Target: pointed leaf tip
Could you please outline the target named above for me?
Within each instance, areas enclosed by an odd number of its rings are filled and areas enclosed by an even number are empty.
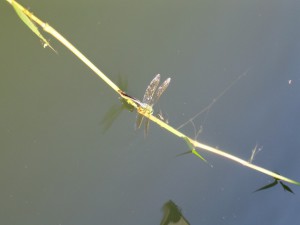
[[[293,194],[295,194],[291,189],[291,188],[286,185],[281,181],[280,182],[280,183],[284,190],[289,192]]]
[[[268,189],[272,187],[273,187],[278,184],[278,181],[275,179],[273,183],[266,185],[254,191],[254,192],[258,192],[259,191]]]
[[[30,30],[38,36],[43,43],[43,46],[44,48],[48,46],[50,48],[56,53],[58,53],[57,52],[43,36],[39,31],[37,27],[32,21],[24,12],[24,11],[19,8],[17,4],[13,1],[12,0],[12,5],[17,14],[22,21],[27,25]]]

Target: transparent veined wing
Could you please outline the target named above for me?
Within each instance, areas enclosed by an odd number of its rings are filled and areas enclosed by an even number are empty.
[[[149,109],[149,107],[148,103],[151,102],[155,92],[159,84],[160,80],[160,74],[157,74],[150,83],[148,87],[146,89],[143,99],[142,103],[144,104],[145,111],[146,110],[148,106]],[[136,121],[136,129],[140,127],[142,123],[143,119],[144,116],[138,113]],[[143,105],[141,105],[142,106],[143,108]],[[146,120],[148,119],[147,117]],[[146,123],[147,125],[147,120]]]
[[[138,113],[137,116],[135,126],[136,129],[140,128],[143,120],[144,116]]]
[[[162,85],[158,88],[156,93],[152,99],[150,104],[153,105],[158,101],[162,94],[167,88],[168,87],[171,80],[171,78],[169,78],[165,80]]]
[[[151,102],[155,92],[159,84],[160,80],[160,74],[157,74],[150,83],[145,92],[144,97],[142,102],[147,104]]]
[[[142,102],[139,102],[139,106],[138,110],[142,111],[146,113],[151,114],[153,113],[153,106],[158,100],[164,91],[165,91],[169,84],[171,80],[171,78],[166,79],[159,87],[160,79],[160,74],[157,74],[150,83],[145,92],[144,97]],[[139,113],[137,115],[136,123],[135,125],[136,129],[140,127],[143,121],[144,117],[144,116]],[[149,118],[145,118],[145,136],[147,135],[149,127]]]

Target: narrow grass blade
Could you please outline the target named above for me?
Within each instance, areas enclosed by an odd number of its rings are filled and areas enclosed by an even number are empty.
[[[295,193],[291,190],[291,188],[286,185],[281,181],[280,182],[280,183],[284,190],[289,192],[293,194]]]
[[[205,162],[207,163],[207,160],[203,157],[202,157],[194,148],[191,152],[195,155],[201,159]]]
[[[12,1],[12,5],[17,14],[20,18],[32,31],[32,32],[36,34],[44,44],[44,48],[45,47],[49,46],[53,51],[57,53],[56,51],[42,35],[39,31],[36,25],[29,19],[27,15],[25,15],[23,11],[19,8],[17,6],[14,2],[15,1]]]
[[[195,149],[193,145],[185,135],[183,138],[186,142],[188,146],[191,151],[184,153],[183,154],[191,153],[195,155],[205,162],[207,162],[207,160],[198,153]]]
[[[276,178],[273,183],[266,185],[254,191],[254,192],[258,192],[259,191],[268,189],[272,187],[273,187],[278,184],[278,180]]]

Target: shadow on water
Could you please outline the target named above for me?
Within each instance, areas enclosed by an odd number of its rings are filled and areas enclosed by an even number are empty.
[[[116,104],[112,106],[111,107],[105,114],[103,118],[100,123],[103,127],[103,133],[104,133],[111,127],[113,123],[121,113],[124,109],[129,111],[133,113],[134,107],[126,102],[126,100],[120,97],[119,99],[121,103],[121,106],[120,104]],[[119,74],[117,83],[122,90],[127,91],[128,87],[128,82],[127,78],[124,78],[120,75]]]
[[[180,208],[171,200],[170,200],[164,204],[162,208],[164,214],[162,219],[160,225],[188,225],[190,224],[186,218],[183,215]]]

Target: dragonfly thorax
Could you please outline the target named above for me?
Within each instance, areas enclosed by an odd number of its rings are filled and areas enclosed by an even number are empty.
[[[141,103],[139,109],[138,107],[138,111],[142,112],[146,114],[152,115],[154,111],[152,106],[145,103]]]
[[[132,100],[137,104],[137,109],[140,114],[137,115],[136,124],[136,128],[140,127],[143,120],[143,115],[152,115],[154,111],[153,108],[154,105],[158,100],[164,91],[165,91],[169,84],[171,79],[170,78],[166,79],[159,87],[160,77],[160,76],[158,73],[150,83],[145,92],[143,99],[143,101],[140,101],[136,99]],[[145,136],[147,133],[147,131],[149,127],[149,118],[145,118]]]

